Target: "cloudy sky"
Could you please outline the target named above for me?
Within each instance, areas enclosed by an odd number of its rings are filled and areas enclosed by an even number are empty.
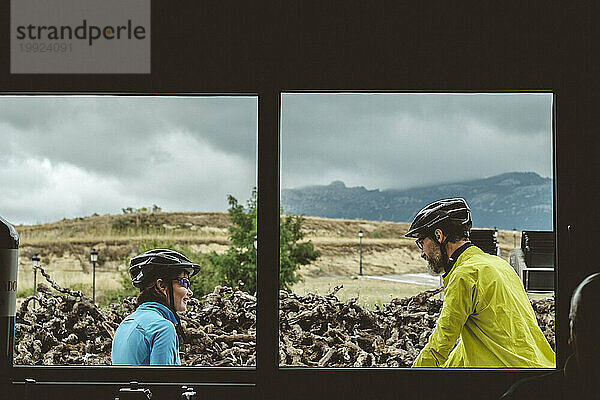
[[[327,184],[334,180],[341,180],[348,186],[364,186],[369,189],[404,188],[487,177],[506,172],[522,171],[535,172],[544,177],[552,177],[552,96],[548,94],[490,95],[474,94],[285,94],[282,102],[282,187],[299,187],[311,184]]]
[[[117,97],[18,97],[1,97],[0,102],[0,184],[3,189],[0,199],[0,214],[14,224],[25,223],[50,222],[68,217],[121,212],[124,207],[138,208],[155,204],[167,211],[186,210],[223,210],[227,208],[226,195],[230,193],[241,199],[247,199],[256,181],[257,98]]]
[[[0,96],[0,214],[14,224],[44,223],[71,217],[121,212],[121,208],[159,205],[164,211],[223,211],[227,209],[226,195],[231,194],[245,202],[256,180],[257,99],[253,97],[30,97]],[[532,171],[546,177],[552,177],[551,115],[552,97],[547,94],[494,95],[426,94],[284,94],[282,100],[281,132],[282,136],[282,187],[290,188],[341,180],[348,186],[364,186],[370,189],[401,188],[484,177],[510,171]]]

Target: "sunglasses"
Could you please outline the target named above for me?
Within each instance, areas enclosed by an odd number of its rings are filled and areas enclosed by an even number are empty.
[[[415,242],[420,250],[423,250],[423,243],[425,239],[425,237],[419,239],[418,238]]]
[[[183,277],[178,279],[174,279],[172,280],[176,281],[182,286],[187,289],[188,289],[190,285],[190,281],[189,278],[185,277]]]

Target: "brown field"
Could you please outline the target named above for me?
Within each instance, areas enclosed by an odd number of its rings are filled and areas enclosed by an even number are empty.
[[[35,254],[40,254],[42,265],[60,285],[75,288],[91,294],[92,278],[89,254],[92,247],[99,251],[96,279],[97,297],[107,290],[119,288],[121,272],[126,271],[125,260],[137,253],[136,244],[144,240],[155,239],[189,245],[193,250],[202,252],[225,251],[228,245],[227,227],[230,221],[226,213],[174,212],[176,213],[158,212],[114,215],[98,215],[82,218],[68,219],[48,224],[28,226],[16,226],[20,238],[18,286],[21,297],[31,293],[33,285],[33,272],[30,258]],[[292,289],[297,293],[315,292],[324,293],[341,284],[345,287],[337,293],[340,300],[358,296],[360,303],[371,305],[388,302],[391,297],[411,296],[429,287],[357,278],[359,267],[359,239],[356,232],[363,229],[363,275],[381,275],[425,272],[425,265],[413,240],[402,237],[409,227],[409,223],[402,223],[306,217],[304,228],[307,240],[311,240],[323,256],[313,264],[301,268],[300,273],[304,279]],[[509,251],[513,249],[513,235],[511,231],[499,231],[499,240],[502,256],[507,260]],[[117,223],[128,224],[125,229],[116,229]],[[38,273],[38,282],[44,278]],[[520,247],[520,236],[516,244]]]

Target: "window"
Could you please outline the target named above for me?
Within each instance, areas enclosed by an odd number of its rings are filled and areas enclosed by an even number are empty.
[[[181,317],[186,326],[187,340],[181,346],[182,366],[256,366],[256,298],[230,279],[225,281],[222,263],[231,244],[229,235],[228,194],[244,205],[256,184],[257,96],[198,96],[0,96],[0,121],[2,142],[0,175],[5,194],[0,202],[4,217],[14,224],[20,236],[16,337],[14,365],[110,365],[112,336],[123,318],[134,311],[134,302],[125,299],[138,293],[131,283],[128,271],[129,258],[153,248],[168,248],[179,251],[201,266],[201,273],[192,278],[191,288],[195,293]],[[60,289],[78,291],[99,307],[100,315],[90,307],[83,307],[85,300],[72,295],[61,296]],[[49,288],[37,293],[34,301],[34,280]],[[56,286],[54,291],[41,270],[32,268],[36,261]],[[195,349],[209,345],[208,353]],[[255,252],[252,246],[244,251]],[[215,290],[219,284],[227,287]]]
[[[410,367],[431,335],[441,309],[443,267],[440,263],[431,274],[414,240],[404,236],[417,212],[426,205],[440,199],[462,197],[470,205],[473,224],[470,240],[485,252],[500,256],[513,267],[516,286],[522,282],[542,321],[554,320],[554,249],[552,93],[282,93],[281,100],[281,203],[284,214],[303,215],[303,260],[295,271],[297,278],[285,280],[291,267],[281,262],[280,286],[289,285],[290,293],[280,298],[280,367]],[[555,349],[554,324],[541,322],[546,341]],[[418,306],[407,298],[421,294],[431,300]],[[320,254],[309,255],[313,247]]]
[[[16,387],[21,388],[27,378],[37,378],[39,390],[49,391],[62,390],[76,391],[75,387],[66,382],[78,381],[98,388],[98,394],[103,387],[104,393],[114,394],[114,386],[134,377],[152,387],[155,393],[166,386],[192,382],[203,382],[206,393],[221,393],[226,396],[233,391],[243,396],[252,393],[257,382],[265,390],[274,390],[284,385],[294,393],[314,392],[326,386],[335,388],[341,393],[363,396],[373,382],[383,389],[399,386],[410,392],[421,390],[414,371],[400,371],[396,369],[374,369],[356,368],[352,371],[333,369],[325,371],[320,368],[277,368],[277,276],[269,267],[278,257],[277,234],[275,228],[278,224],[278,170],[272,166],[278,161],[272,157],[278,153],[278,109],[277,95],[269,91],[259,96],[259,109],[260,115],[258,119],[260,144],[258,148],[259,184],[263,194],[258,200],[258,243],[265,243],[258,246],[259,267],[258,272],[258,297],[262,302],[257,310],[258,327],[257,332],[257,369],[239,368],[137,368],[134,373],[128,367],[39,367],[23,366],[12,368],[10,374]],[[536,371],[513,372],[501,375],[493,371],[479,371],[474,375],[463,375],[454,371],[444,371],[444,374],[436,374],[436,380],[442,385],[454,384],[462,379],[469,382],[474,379],[485,380],[492,376],[499,379],[496,387],[505,387],[517,376],[529,376]],[[282,175],[285,182],[285,157]],[[430,376],[430,372],[425,371],[420,377]],[[284,158],[286,150],[282,147]],[[61,386],[52,386],[61,382]],[[245,199],[242,194],[239,200]]]

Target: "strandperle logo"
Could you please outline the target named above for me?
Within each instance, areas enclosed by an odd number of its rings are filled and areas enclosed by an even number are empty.
[[[150,0],[11,0],[10,54],[11,62],[11,73],[25,74],[36,73],[64,73],[75,74],[80,73],[109,74],[113,73],[144,74],[150,73],[151,28],[150,7]]]
[[[84,40],[91,46],[97,39],[114,40],[139,40],[146,39],[146,27],[139,25],[135,25],[131,20],[127,20],[127,25],[108,25],[102,27],[90,24],[85,18],[80,26],[73,27],[68,25],[56,26],[35,25],[31,24],[25,26],[23,25],[15,27],[17,32],[16,37],[19,40],[71,40],[75,39]]]

